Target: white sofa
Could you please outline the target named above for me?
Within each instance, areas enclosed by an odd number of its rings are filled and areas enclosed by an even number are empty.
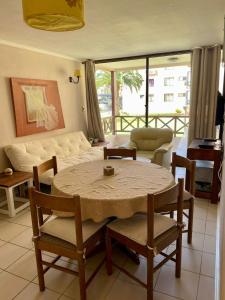
[[[47,160],[51,158],[55,155],[57,158],[58,171],[70,166],[80,163],[95,160],[99,160],[103,159],[103,151],[101,147],[92,147],[86,138],[82,131],[67,133],[48,138],[28,142],[9,145],[4,148],[5,152],[11,163],[15,171],[33,172],[33,166],[38,165]],[[53,175],[52,172],[48,172],[43,176],[41,178],[41,182],[47,184],[51,184],[52,179]]]

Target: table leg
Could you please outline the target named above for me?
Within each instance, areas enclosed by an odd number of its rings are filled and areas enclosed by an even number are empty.
[[[12,217],[14,217],[16,215],[14,201],[13,188],[11,187],[8,188],[4,191],[6,191],[6,195],[8,207],[9,216]]]

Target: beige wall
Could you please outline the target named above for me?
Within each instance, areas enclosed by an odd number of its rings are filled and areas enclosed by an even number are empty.
[[[8,162],[3,151],[3,146],[14,143],[33,140],[75,130],[81,130],[86,131],[86,124],[84,114],[82,111],[83,99],[81,92],[81,84],[76,85],[68,82],[68,76],[72,76],[74,69],[80,69],[80,63],[70,60],[54,56],[39,53],[4,45],[0,45],[0,172],[8,165]],[[29,78],[32,79],[57,80],[65,124],[65,128],[63,129],[22,137],[16,137],[15,125],[9,77]]]

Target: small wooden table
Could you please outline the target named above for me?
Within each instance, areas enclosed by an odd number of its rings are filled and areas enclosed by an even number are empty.
[[[208,198],[206,199],[211,199],[211,203],[216,203],[219,201],[220,181],[218,176],[218,172],[220,167],[222,155],[221,145],[219,141],[212,143],[214,142],[209,142],[202,139],[194,139],[190,145],[187,150],[187,157],[192,160],[194,160],[213,161],[214,165],[213,166],[213,170],[212,187],[210,192],[196,191],[195,194],[197,197]],[[198,145],[205,145],[202,147],[212,146],[212,148],[202,148]]]
[[[0,213],[4,214],[8,214],[10,217],[14,217],[17,213],[26,207],[29,206],[29,200],[25,198],[21,197],[15,197],[13,191],[14,188],[27,182],[29,187],[33,185],[33,178],[32,173],[24,172],[15,172],[11,175],[0,174],[0,189],[1,189],[5,190],[6,194],[6,201],[2,201],[0,205]],[[19,207],[15,208],[15,201],[18,201],[24,203],[19,206]],[[6,209],[2,208],[7,204],[8,205],[8,209]]]

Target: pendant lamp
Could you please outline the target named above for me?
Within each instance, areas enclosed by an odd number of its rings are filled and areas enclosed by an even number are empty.
[[[85,25],[84,18],[84,7],[83,0],[22,0],[23,5],[23,9],[24,19],[27,24],[32,27],[37,29],[49,31],[67,31],[76,30],[81,28]]]

